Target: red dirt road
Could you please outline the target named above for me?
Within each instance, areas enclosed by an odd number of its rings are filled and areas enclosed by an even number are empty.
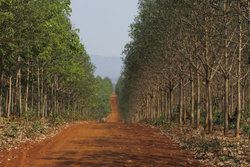
[[[111,167],[120,167],[129,166],[133,167],[150,166],[154,167],[175,166],[203,166],[188,153],[188,152],[181,150],[179,146],[168,139],[168,137],[160,135],[160,131],[152,128],[136,124],[127,124],[119,123],[120,119],[118,111],[115,106],[112,106],[112,112],[109,118],[110,123],[98,123],[92,122],[73,125],[56,136],[50,139],[40,143],[27,150],[23,149],[18,152],[15,159],[6,163],[6,166],[15,167],[22,166],[33,167],[61,167],[65,166],[100,167],[106,166]],[[118,104],[115,96],[111,96],[111,105]]]
[[[108,116],[107,121],[110,122],[121,122],[122,119],[121,118],[119,112],[119,106],[117,98],[117,95],[115,94],[111,94],[110,97],[110,103],[112,110],[110,115]]]

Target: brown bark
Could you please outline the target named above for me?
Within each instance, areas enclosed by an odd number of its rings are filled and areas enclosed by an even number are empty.
[[[22,117],[22,95],[21,86],[22,88],[21,79],[21,63],[20,65],[21,58],[22,57],[18,56],[18,92],[19,106],[19,117]]]
[[[169,124],[170,120],[170,111],[168,105],[169,107],[169,101],[168,103],[169,98],[168,97],[168,93],[166,89],[165,94],[166,92],[165,97],[165,107],[166,115],[166,119]]]
[[[2,116],[3,112],[3,84],[4,74],[2,70],[0,78],[0,118]]]
[[[245,87],[242,87],[242,110],[245,111]]]
[[[246,108],[250,108],[250,83],[249,85],[250,82],[248,82],[246,88]],[[248,78],[248,80],[249,80],[249,79]]]
[[[206,114],[205,127],[205,131],[208,132],[210,131],[210,102],[211,102],[210,100],[211,94],[210,81],[207,80],[206,83]]]
[[[239,47],[238,54],[238,70],[237,87],[237,98],[238,102],[237,106],[238,110],[237,117],[236,128],[236,132],[235,134],[236,138],[240,138],[240,133],[239,135],[240,130],[240,126],[241,112],[241,65],[242,49],[242,19],[241,12],[238,17],[239,29],[239,45],[238,49]],[[241,10],[241,3],[239,0],[238,5],[238,9],[240,13]]]
[[[44,116],[47,117],[47,107],[48,106],[47,102],[48,104],[47,99],[47,93],[48,89],[47,91],[47,85],[45,84],[44,96],[43,100],[44,98],[44,103],[43,101],[44,107]]]
[[[156,118],[156,97],[154,91],[153,93],[152,105],[153,109],[153,119],[155,122]]]
[[[228,25],[227,14],[227,0],[224,0],[223,6],[224,10],[224,51],[225,65],[224,74],[225,92],[224,112],[224,135],[227,136],[228,134],[228,121],[229,99],[229,76],[227,68],[228,68],[228,39],[227,41],[228,36],[227,25]]]
[[[194,79],[192,69],[191,72],[191,84],[190,82],[191,86],[191,124],[194,125],[194,100],[195,96],[194,87]]]
[[[9,120],[11,106],[12,92],[12,77],[10,73],[9,78],[9,97],[8,95],[9,99],[8,106],[7,117]]]
[[[40,104],[41,106],[40,99],[40,69],[38,64],[37,73],[37,110],[38,118],[40,118],[41,114],[41,109]],[[38,57],[37,59],[37,65],[38,63]]]
[[[166,114],[164,113],[166,113],[164,108],[165,104],[165,92],[161,90],[161,114],[163,117],[165,121],[165,118]]]
[[[5,105],[5,109],[6,115],[8,113],[8,109],[9,97],[9,92],[6,92],[6,98]]]
[[[173,89],[171,89],[170,94],[170,108],[171,116],[171,120],[175,119],[174,118],[174,114],[173,109],[174,102]]]
[[[59,100],[58,102],[59,98],[58,83],[58,77],[56,77],[56,95],[55,93],[56,99],[56,113],[58,116],[59,112]]]
[[[183,117],[182,119],[183,109],[183,81],[184,80],[180,79],[179,92],[179,125],[182,126],[183,124],[183,119],[182,121]]]
[[[67,109],[69,113],[70,110],[70,105],[71,107],[70,102],[70,93],[68,93],[68,100],[67,98],[68,102],[68,103],[67,107],[68,105]]]
[[[183,122],[186,123],[187,114],[187,110],[185,108],[185,97],[184,86],[183,84],[182,93],[182,100],[183,106],[182,104],[183,114]]]
[[[224,135],[227,136],[228,134],[228,117],[229,101],[229,79],[227,78],[225,78],[225,95],[224,110]]]
[[[53,101],[54,97],[54,84],[52,84],[51,87],[51,94],[50,103],[51,105],[50,106],[51,112],[55,113],[54,112],[54,104],[53,103],[54,99]]]
[[[54,85],[55,87],[54,92],[54,97],[53,95],[54,99],[54,111],[56,115],[57,113],[57,91],[56,86],[57,88],[56,84],[57,86],[56,79],[56,75],[54,78]],[[75,110],[76,106],[75,108],[74,106],[74,112]]]
[[[231,114],[230,112],[231,118],[234,114],[234,88],[232,83],[231,88]]]
[[[161,92],[162,91],[158,90],[157,95],[157,119],[159,120],[161,117]]]
[[[201,87],[200,82],[200,74],[197,72],[196,76],[197,74],[197,108],[196,123],[196,128],[199,129],[200,123],[200,108],[201,98],[201,94],[200,85]]]
[[[41,110],[42,117],[44,120],[44,99],[43,101],[44,93],[44,88],[43,73],[43,68],[42,66],[41,73],[41,87],[40,96]]]
[[[25,112],[27,112],[28,108],[28,103],[29,89],[29,81],[30,67],[30,63],[28,59],[27,64],[27,73],[26,84],[26,88],[25,103]]]
[[[206,105],[206,114],[205,127],[205,131],[208,132],[209,132],[210,128],[210,96],[211,90],[210,86],[209,69],[209,61],[208,63],[209,57],[209,36],[208,27],[209,23],[208,22],[208,18],[207,14],[205,14],[204,19],[204,23],[205,41],[205,64],[203,65],[205,70],[206,76],[205,75],[206,83],[206,89],[207,95],[206,93],[207,98]],[[205,8],[206,11],[208,7],[208,1],[206,0],[204,0]]]
[[[212,97],[211,88],[210,81],[208,87],[208,91],[209,105],[209,132],[212,132],[213,130],[213,114],[212,116],[213,112],[212,114],[213,110],[212,103]]]
[[[15,112],[14,110],[15,104],[15,98],[16,100],[15,95],[15,90],[13,87],[12,93],[11,102],[11,106],[10,115],[14,116]]]
[[[31,111],[33,111],[34,105],[34,76],[33,71],[34,73],[33,69],[34,71],[33,66],[32,64],[31,73],[31,106],[30,107]]]
[[[146,97],[147,99],[146,104],[147,102],[146,110],[147,114],[146,115],[146,119],[149,120],[150,118],[150,97],[148,94]]]
[[[14,96],[13,94],[14,102],[14,110],[12,110],[14,114],[14,116],[17,115],[18,109],[18,103],[17,105],[18,101],[18,91],[19,93],[18,88],[18,79],[19,79],[18,75],[18,71],[17,69],[16,78],[15,88],[13,88],[13,90]]]

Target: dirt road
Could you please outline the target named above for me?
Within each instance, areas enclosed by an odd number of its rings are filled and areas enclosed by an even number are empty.
[[[112,109],[111,113],[108,117],[107,121],[110,122],[121,122],[122,119],[121,118],[119,112],[119,106],[117,98],[117,95],[115,94],[111,94],[110,97],[110,104]]]
[[[119,113],[116,113],[118,105],[115,94],[111,98],[112,111],[109,123],[98,123],[92,122],[73,125],[56,136],[50,139],[40,143],[27,150],[23,149],[18,152],[15,159],[8,162],[6,166],[16,167],[21,166],[29,167],[33,166],[50,167],[76,166],[89,167],[101,167],[105,166],[112,167],[129,166],[133,167],[138,166],[138,167],[145,166],[159,167],[164,166],[200,166],[202,165],[187,152],[180,149],[178,145],[174,143],[165,136],[160,135],[160,131],[152,128],[136,124],[124,124],[119,122],[120,120]]]

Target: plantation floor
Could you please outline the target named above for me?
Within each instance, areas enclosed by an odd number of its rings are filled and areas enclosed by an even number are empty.
[[[39,166],[43,167],[66,166],[84,166],[97,167],[106,166],[110,167],[129,166],[137,167],[146,166],[160,167],[163,166],[202,166],[193,156],[186,151],[182,150],[178,145],[165,136],[161,135],[159,130],[136,124],[126,124],[119,122],[120,118],[117,109],[118,104],[116,99],[113,97],[111,103],[113,110],[111,116],[107,119],[113,121],[108,123],[100,123],[92,122],[76,124],[71,126],[54,137],[33,145],[28,144],[21,149],[11,151],[3,155],[5,160],[0,166],[8,166],[12,167],[27,166]]]

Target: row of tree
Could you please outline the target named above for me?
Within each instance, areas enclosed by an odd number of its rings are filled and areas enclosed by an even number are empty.
[[[224,113],[224,134],[228,136],[229,122],[230,118],[236,117],[236,136],[239,137],[240,128],[241,114],[249,112],[250,105],[249,80],[249,67],[250,63],[249,50],[249,1],[245,0],[225,0],[221,1],[201,0],[139,0],[139,15],[135,18],[134,22],[131,26],[130,36],[133,40],[126,45],[124,52],[125,55],[123,72],[117,84],[116,91],[119,97],[122,112],[130,121],[135,122],[146,119],[156,120],[162,118],[169,122],[172,120],[178,119],[180,126],[189,118],[192,124],[199,128],[201,120],[204,120],[204,127],[206,132],[212,132],[214,120],[219,115],[213,116],[214,113]]]
[[[98,88],[97,95],[95,100],[96,102],[94,106],[92,108],[93,111],[95,111],[94,118],[98,120],[98,119],[107,117],[111,111],[111,107],[109,103],[110,101],[110,96],[112,93],[113,89],[113,85],[111,79],[106,77],[106,78],[103,79],[99,76],[96,77]]]
[[[84,46],[80,42],[77,29],[73,29],[69,18],[71,11],[70,4],[70,0],[0,0],[0,28],[1,32],[0,37],[0,115],[8,118],[13,117],[22,117],[29,113],[35,113],[36,116],[42,118],[52,115],[58,115],[65,111],[91,115],[91,111],[96,107],[100,81],[93,76],[94,67],[91,63],[89,57],[86,53]]]

